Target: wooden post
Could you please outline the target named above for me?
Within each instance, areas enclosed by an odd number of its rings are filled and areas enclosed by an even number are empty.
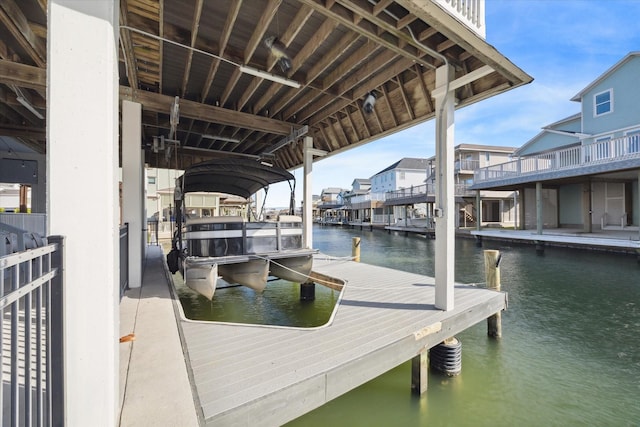
[[[352,240],[352,257],[355,262],[360,262],[360,241],[361,241],[360,237],[353,237]]]
[[[411,386],[412,394],[420,395],[427,391],[428,385],[429,351],[425,349],[419,354],[412,358]]]
[[[300,285],[300,300],[303,301],[311,301],[315,300],[315,284],[312,280],[308,282],[302,283]]]
[[[500,254],[498,250],[484,250],[485,270],[485,277],[488,290],[489,289],[500,291],[501,286],[500,279],[500,270],[499,266],[501,258]],[[496,338],[500,338],[502,334],[501,329],[501,311],[487,318],[488,336]]]

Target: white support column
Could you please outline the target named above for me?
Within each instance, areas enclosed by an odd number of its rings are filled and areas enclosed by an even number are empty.
[[[118,159],[118,34],[119,2],[111,0],[80,1],[76,0],[48,0],[47,71],[47,204],[49,234],[65,235],[64,347],[65,421],[67,426],[117,425],[118,402],[119,260]]]
[[[123,221],[129,225],[129,287],[134,288],[140,287],[142,283],[142,268],[146,247],[146,222],[144,212],[144,201],[145,197],[144,190],[145,185],[144,178],[144,157],[141,145],[141,117],[142,111],[141,104],[125,100],[122,104],[122,167],[123,193]]]
[[[639,223],[638,224],[639,233],[638,236],[640,239],[640,170],[639,168],[637,177],[638,177],[637,185],[638,195],[637,193],[638,200],[636,208],[637,208],[638,214]]]
[[[451,81],[455,75],[452,67],[443,66],[436,69],[436,89],[440,88],[440,95],[435,97],[436,103],[436,174],[437,172],[435,195],[436,207],[435,222],[436,241],[435,268],[435,307],[446,311],[454,309],[454,271],[455,237],[454,160],[454,93],[450,88],[448,95],[446,91],[447,81]]]
[[[312,180],[313,146],[313,137],[305,136],[303,140],[303,154],[304,158],[303,169],[304,173],[303,194],[303,246],[307,248],[312,248],[313,243],[312,238]]]
[[[543,211],[542,190],[542,182],[536,182],[536,230],[539,235],[543,234]]]

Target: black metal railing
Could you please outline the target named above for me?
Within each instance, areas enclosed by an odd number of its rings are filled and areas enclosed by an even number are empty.
[[[128,264],[129,256],[129,240],[128,223],[126,223],[120,227],[119,240],[119,248],[120,270],[119,280],[120,294],[121,299],[126,289],[128,288],[129,276],[128,272],[129,272]]]

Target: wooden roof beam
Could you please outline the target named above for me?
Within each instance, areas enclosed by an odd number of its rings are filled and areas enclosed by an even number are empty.
[[[398,46],[410,45],[419,52],[423,52],[433,58],[432,63],[417,61],[420,63],[435,68],[436,64],[441,62],[440,58],[434,56],[425,50],[421,44],[416,42],[410,34],[403,30],[409,23],[405,21],[411,20],[410,16],[416,16],[410,12],[405,18],[401,26],[399,24],[402,19],[396,19],[387,14],[381,14],[374,16],[369,9],[368,4],[365,0],[337,0],[342,6],[351,10],[355,13],[361,14],[365,19],[373,23],[379,28],[394,36],[398,39]],[[459,69],[460,64],[456,59],[447,57],[448,61]],[[424,55],[416,53],[418,59]],[[430,48],[439,52],[438,49]]]
[[[397,55],[385,49],[375,60],[369,61],[358,70],[347,78],[340,81],[337,90],[337,95],[341,96],[361,82],[365,82],[368,84],[361,84],[360,88],[363,94],[380,85],[386,80],[377,84],[373,84],[371,80],[371,76],[378,71],[382,69],[388,64],[397,59]],[[346,100],[341,100],[333,95],[326,95],[321,97],[313,103],[307,105],[303,110],[300,111],[293,109],[302,103],[300,102],[285,111],[284,116],[287,119],[298,111],[298,120],[305,120],[311,117],[325,108],[329,105],[339,103],[340,106],[327,115],[330,115],[343,108],[358,97],[353,92],[349,94]],[[303,103],[300,108],[304,107]]]
[[[14,0],[3,0],[0,3],[0,22],[2,22],[20,45],[25,50],[36,65],[40,67],[46,67],[46,46],[44,42],[34,34],[29,25],[28,21]]]
[[[350,141],[344,129],[340,119],[338,115],[338,113],[335,114],[337,115],[329,117],[329,122],[331,122],[331,118],[335,119],[336,120],[337,128],[339,131],[339,135],[342,139],[344,142],[344,144],[340,144],[341,147],[350,145]]]
[[[380,87],[381,92],[383,93],[383,97],[384,101],[386,104],[390,114],[389,114],[393,122],[394,127],[398,127],[398,120],[396,116],[395,112],[392,106],[389,98],[389,94],[384,84]],[[375,110],[375,105],[374,107],[374,112]],[[380,100],[377,101],[380,102]]]
[[[292,128],[296,127],[294,124],[273,119],[254,115],[192,101],[180,98],[180,116],[187,118],[194,119],[231,126],[263,131],[271,134],[286,135],[290,134]],[[134,90],[130,88],[121,86],[120,89],[120,98],[143,104],[143,109],[168,114],[170,107],[174,101],[174,97],[160,94],[153,93],[146,91]]]
[[[134,50],[130,31],[124,29],[120,29],[120,36],[121,48],[124,60],[126,73],[130,86],[137,89],[139,88],[136,60],[134,55],[135,51]],[[120,21],[121,25],[128,26],[128,13],[126,0],[120,0]]]
[[[295,17],[292,24],[288,26],[287,30],[279,40],[287,48],[297,34],[298,34],[313,12],[313,10],[306,5],[302,5]],[[292,61],[292,68],[287,75],[291,76],[299,69],[302,64],[317,47],[312,49],[310,41],[298,54]],[[248,101],[255,91],[264,80],[263,78],[255,77],[245,92],[240,99],[238,108],[241,109]],[[282,88],[281,84],[272,83],[270,87],[260,99],[259,102],[265,99],[270,99]],[[276,58],[271,56],[267,67],[267,71],[271,71],[277,62]],[[316,33],[312,39],[313,39],[324,33],[322,26]],[[254,113],[259,112],[263,106],[254,106]]]
[[[202,13],[203,3],[204,0],[196,0],[196,3],[192,22],[190,47],[195,47],[198,36],[199,27]],[[183,78],[181,94],[185,96],[187,89],[188,82],[192,64],[193,60],[193,50],[189,49],[188,54],[187,61],[185,65],[185,70]]]
[[[320,0],[299,0],[309,5],[319,12],[339,22],[346,27],[401,56],[417,62],[429,67],[435,68],[434,63],[423,59],[423,54],[418,48],[414,54],[405,50],[399,46],[399,40],[401,39],[412,47],[415,43],[407,33],[397,30],[395,26],[382,21],[379,17],[373,15],[367,8],[355,5],[345,0],[337,0],[337,6],[332,8],[325,7]],[[398,40],[391,42],[377,33],[377,29],[383,29],[388,33]],[[355,24],[350,17],[353,13],[365,17],[359,24]]]
[[[369,82],[369,86],[361,86],[354,89],[351,94],[352,98],[356,101],[351,101],[343,99],[338,99],[328,108],[323,111],[323,116],[329,115],[336,111],[342,109],[348,104],[353,103],[358,108],[362,107],[361,103],[357,100],[361,98],[372,88],[380,86],[392,78],[396,75],[412,66],[414,63],[411,59],[401,58],[393,61],[379,73],[373,76]],[[313,116],[309,118],[309,125],[313,125],[322,120],[322,116]]]
[[[219,56],[223,56],[234,25],[237,19],[242,1],[243,0],[238,0],[232,3],[232,5],[227,14],[227,18],[221,34],[218,52]],[[220,64],[220,59],[213,59],[201,96],[201,100],[204,102],[208,96],[216,74]]]
[[[418,82],[424,97],[426,101],[430,111],[435,111],[435,107],[433,103],[432,97],[429,92],[426,86],[422,72],[419,65],[415,64],[414,67],[417,76]]]
[[[352,32],[347,32],[341,39],[327,54],[323,59],[311,68],[307,74],[307,82],[315,81],[317,77],[336,61],[339,61],[342,56],[353,44],[358,39],[358,35]],[[279,112],[300,92],[294,89],[289,89],[276,103],[271,106],[274,115]],[[318,92],[311,91],[308,95],[305,95],[305,102],[310,102],[321,94]],[[263,97],[257,105],[262,109],[269,99]]]
[[[404,104],[409,115],[411,120],[415,119],[415,114],[408,98],[406,92],[405,92],[403,83],[402,83],[400,75],[396,76],[396,81],[399,87],[400,88],[398,88],[401,94]]]

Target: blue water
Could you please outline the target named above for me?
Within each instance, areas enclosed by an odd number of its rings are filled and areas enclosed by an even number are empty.
[[[484,278],[484,249],[499,249],[502,255],[501,270],[502,290],[509,293],[509,308],[502,316],[503,337],[498,340],[488,338],[484,321],[457,336],[463,344],[462,374],[451,378],[431,371],[428,391],[418,398],[410,393],[410,364],[406,363],[288,424],[295,426],[640,426],[640,266],[635,256],[561,248],[546,248],[543,256],[536,255],[534,246],[485,241],[484,248],[478,248],[472,239],[456,239],[456,282],[483,284]],[[279,281],[270,284],[262,295],[245,288],[217,290],[213,305],[185,290],[181,292],[183,304],[202,319],[212,315],[216,320],[284,324],[295,323],[310,327],[327,321],[338,293],[316,285],[316,302],[300,303],[298,285]],[[314,247],[329,255],[350,256],[352,236],[361,237],[361,262],[434,276],[435,241],[418,236],[334,227],[315,227]]]

